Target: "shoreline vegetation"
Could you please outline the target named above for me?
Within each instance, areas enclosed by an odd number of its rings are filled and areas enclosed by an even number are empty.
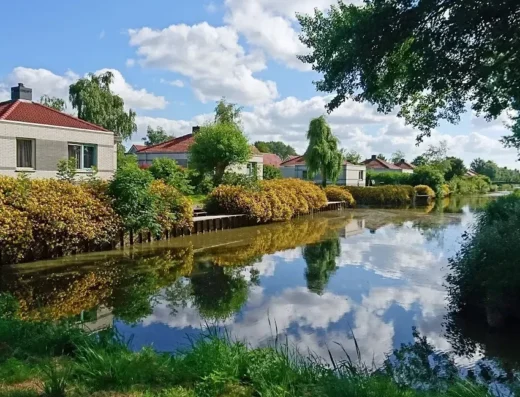
[[[448,396],[471,397],[490,396],[487,386],[460,380],[450,371],[444,376],[426,368],[418,371],[419,363],[414,363],[414,370],[418,377],[415,381],[408,377],[410,373],[401,365],[390,364],[390,360],[380,369],[369,369],[357,360],[347,356],[327,362],[312,355],[306,358],[281,341],[276,341],[273,346],[255,348],[209,328],[205,336],[191,341],[188,349],[171,354],[156,352],[149,347],[136,352],[131,350],[128,344],[112,332],[90,335],[66,323],[29,322],[17,319],[16,301],[6,294],[0,297],[0,306],[3,310],[0,320],[0,397],[126,396],[162,396],[166,397],[217,396],[221,397],[232,396],[355,396],[421,397]],[[402,350],[394,352],[395,358],[402,354],[412,355],[423,363],[425,352],[431,352],[425,340],[419,339],[414,345],[403,346]],[[434,384],[427,383],[429,377],[436,376]],[[450,362],[441,368],[452,370]]]

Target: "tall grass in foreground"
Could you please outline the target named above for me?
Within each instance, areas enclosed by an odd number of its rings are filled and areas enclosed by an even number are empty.
[[[382,371],[369,371],[361,367],[348,356],[342,361],[333,360],[331,365],[316,357],[305,358],[289,347],[287,343],[277,342],[274,347],[253,348],[222,335],[211,333],[193,342],[189,349],[172,354],[157,353],[148,347],[135,353],[123,342],[112,334],[89,336],[65,324],[59,324],[23,322],[16,319],[2,319],[0,314],[0,374],[7,373],[4,368],[10,368],[10,379],[16,382],[39,381],[43,388],[37,391],[39,395],[51,397],[104,395],[131,396],[181,396],[224,397],[229,396],[296,397],[307,396],[406,397],[427,396],[480,397],[488,395],[486,390],[471,384],[452,382],[441,390],[419,391],[394,381],[394,377]],[[0,380],[0,397],[13,397],[24,391]],[[36,371],[29,370],[35,366],[45,369]]]

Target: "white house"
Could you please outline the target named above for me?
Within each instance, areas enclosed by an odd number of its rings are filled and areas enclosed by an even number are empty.
[[[15,176],[21,172],[25,172],[32,177],[43,178],[55,177],[57,173],[57,164],[61,159],[75,158],[79,175],[89,173],[93,166],[97,168],[99,177],[107,179],[113,175],[117,166],[117,145],[118,139],[114,133],[98,126],[32,101],[32,90],[21,85],[11,88],[11,101],[0,102],[0,175]]]
[[[365,165],[356,165],[345,161],[342,166],[341,172],[336,182],[337,185],[356,186],[365,186],[366,176],[366,169]],[[306,164],[303,156],[298,156],[285,161],[280,164],[280,169],[284,178],[289,178],[308,179],[308,173]],[[315,182],[321,182],[321,175],[317,174],[314,179]]]
[[[171,139],[165,142],[154,145],[144,147],[133,152],[137,157],[141,168],[149,168],[155,158],[169,158],[175,160],[181,167],[188,167],[189,159],[189,147],[194,143],[194,136],[198,131],[200,127],[193,127],[193,133],[176,138]],[[231,166],[228,170],[238,173],[250,175],[256,174],[260,180],[263,176],[263,155],[253,146],[251,146],[252,156],[247,164],[235,165]],[[131,148],[137,148],[136,144]]]

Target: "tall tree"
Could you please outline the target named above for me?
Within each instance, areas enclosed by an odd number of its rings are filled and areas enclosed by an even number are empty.
[[[284,143],[280,141],[272,141],[266,142],[262,141],[258,141],[254,144],[257,149],[263,153],[273,153],[279,156],[282,160],[286,160],[292,155],[297,155],[295,149],[291,146]]]
[[[128,112],[125,112],[123,99],[119,96],[112,93],[110,89],[110,85],[113,81],[113,74],[109,71],[100,75],[89,74],[88,77],[80,79],[69,87],[69,98],[72,104],[73,108],[77,110],[79,118],[100,126],[117,134],[124,140],[130,138],[133,133],[137,130],[135,119],[136,113],[130,109]]]
[[[475,112],[491,120],[509,109],[520,109],[520,70],[518,63],[520,54],[520,2],[516,0],[489,1],[401,0],[388,1],[367,0],[361,5],[347,5],[341,1],[326,13],[316,10],[314,15],[297,15],[302,30],[301,39],[311,52],[299,58],[323,76],[316,84],[317,90],[335,94],[327,106],[331,112],[348,99],[377,105],[379,111],[387,113],[397,108],[399,116],[421,131],[418,139],[428,136],[441,120],[457,123],[469,102]],[[517,117],[513,129],[513,135],[504,139],[505,144],[520,148],[520,123]]]
[[[470,166],[472,170],[479,174],[482,174],[482,172],[486,164],[486,161],[481,158],[477,158],[473,160]]]
[[[456,176],[460,177],[464,175],[467,171],[467,168],[466,168],[462,159],[454,157],[447,157],[447,161],[451,162],[450,163],[450,167],[448,171],[446,172],[444,176],[447,181],[451,180],[452,178]]]
[[[227,123],[239,125],[241,116],[242,108],[233,103],[228,103],[224,97],[216,104],[215,110],[215,123]]]
[[[310,123],[307,134],[307,138],[310,142],[304,155],[309,175],[311,178],[320,172],[322,179],[322,185],[326,187],[328,179],[335,182],[340,174],[343,157],[339,147],[339,141],[333,134],[324,116],[313,119]]]
[[[60,98],[54,97],[50,97],[47,95],[43,95],[40,99],[40,103],[44,105],[52,108],[58,111],[63,112],[66,110],[66,104],[64,100]]]
[[[412,162],[412,164],[415,166],[422,166],[427,164],[427,160],[426,159],[423,155],[418,155]]]
[[[353,164],[359,164],[361,161],[361,154],[354,150],[353,150],[345,152],[344,154],[345,160]]]
[[[162,143],[171,139],[175,137],[174,136],[167,134],[161,126],[160,128],[160,126],[155,129],[150,126],[149,125],[147,129],[147,133],[146,137],[142,138],[146,146],[149,146],[157,144]]]
[[[397,151],[393,153],[391,159],[392,163],[397,163],[403,159],[405,159],[406,156],[404,152],[400,150],[397,150]]]
[[[378,159],[385,161],[387,161],[387,159],[385,155],[381,153],[380,152],[377,156]]]
[[[202,173],[210,173],[214,175],[215,183],[219,184],[222,180],[226,168],[234,164],[244,164],[251,158],[251,149],[245,136],[237,125],[232,123],[216,123],[201,127],[200,131],[194,136],[194,142],[189,149],[190,157],[189,166]]]

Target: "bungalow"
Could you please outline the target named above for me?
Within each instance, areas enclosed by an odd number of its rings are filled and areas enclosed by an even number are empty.
[[[98,169],[98,176],[104,179],[109,179],[114,173],[117,166],[117,143],[121,141],[114,133],[103,128],[54,109],[32,101],[32,89],[25,87],[21,83],[16,87],[11,88],[11,100],[0,103],[0,175],[15,176],[21,172],[28,173],[31,177],[46,178],[57,177],[57,165],[60,160],[75,158],[78,175],[90,173],[94,166]]]
[[[128,150],[127,154],[134,154],[138,151],[146,148],[148,146],[144,145],[141,145],[133,144],[129,150]]]
[[[405,168],[388,162],[384,160],[380,159],[375,155],[371,155],[373,156],[369,159],[365,160],[363,163],[369,171],[376,172],[394,172],[409,173],[413,173],[413,169]]]
[[[189,147],[194,143],[194,135],[199,131],[199,127],[193,127],[192,134],[189,134],[171,139],[165,142],[145,147],[135,151],[134,155],[137,155],[139,166],[142,168],[149,168],[155,158],[169,158],[174,160],[181,166],[187,168],[189,161]],[[251,146],[252,156],[247,164],[230,166],[229,171],[235,172],[248,175],[257,175],[260,180],[263,176],[263,155],[253,146]]]
[[[340,174],[336,182],[338,185],[355,186],[365,186],[366,168],[364,165],[355,165],[346,161],[344,161]],[[308,179],[308,172],[304,157],[305,156],[297,156],[293,158],[281,163],[280,168],[283,178],[289,178]],[[318,173],[313,180],[316,182],[321,182],[321,177]]]
[[[283,161],[278,155],[271,153],[264,153],[262,154],[263,158],[263,165],[269,165],[278,168],[280,167],[280,165]]]
[[[413,173],[415,168],[416,167],[412,164],[405,161],[405,159],[402,159],[398,162],[393,164],[395,165],[402,169],[404,173]]]

